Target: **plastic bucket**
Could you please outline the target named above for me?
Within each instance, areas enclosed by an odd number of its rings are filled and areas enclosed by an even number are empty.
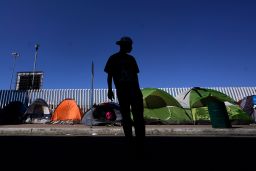
[[[209,113],[211,122],[213,128],[230,128],[232,127],[230,122],[227,110],[224,102],[222,102],[216,99],[209,99],[209,101],[207,103]]]

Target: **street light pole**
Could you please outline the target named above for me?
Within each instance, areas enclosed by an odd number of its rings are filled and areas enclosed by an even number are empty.
[[[38,54],[39,44],[35,44],[35,51],[36,49],[35,54],[34,62],[33,71],[32,84],[31,90],[32,88],[33,90],[34,85],[34,81],[35,77],[34,79],[35,75],[36,63],[36,62]]]
[[[12,71],[11,79],[10,86],[10,91],[12,88],[12,84],[13,76],[15,69],[17,56],[18,58],[20,55],[20,54],[16,52],[13,52],[11,53],[14,58],[14,61]]]

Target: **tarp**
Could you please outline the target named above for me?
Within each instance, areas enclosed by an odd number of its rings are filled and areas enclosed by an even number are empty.
[[[89,126],[94,125],[92,126],[99,125],[121,125],[122,117],[120,111],[120,107],[118,103],[110,102],[104,102],[106,103],[101,103],[97,105],[95,105],[85,113],[83,118],[81,122],[82,123]]]
[[[142,90],[144,106],[144,117],[146,124],[190,124],[192,123],[192,119],[191,114],[186,112],[185,109],[183,109],[179,103],[173,96],[166,92],[162,90],[154,88],[144,88]]]
[[[81,110],[78,106],[75,100],[71,99],[65,99],[57,106],[51,118],[51,123],[59,123],[63,124],[68,123],[66,124],[80,123],[82,116],[82,114]],[[66,122],[63,122],[64,121]]]
[[[25,113],[24,116],[23,121],[24,119],[24,123],[46,123],[50,122],[51,118],[51,113],[48,105],[46,101],[42,99],[36,99],[28,108]]]
[[[15,101],[11,102],[2,109],[0,115],[0,124],[21,124],[22,122],[22,118],[27,108],[26,107],[22,102],[18,101]]]
[[[207,106],[207,103],[208,99],[214,98],[220,101],[225,102],[229,102],[233,104],[236,104],[236,101],[227,95],[223,93],[216,90],[204,88],[196,87],[193,88],[189,90],[184,92],[183,92],[176,96],[177,101],[185,108],[194,108]]]
[[[252,97],[253,105],[256,105],[256,95],[253,95]]]
[[[256,95],[251,95],[253,96],[247,96],[240,100],[239,101],[238,103],[242,110],[244,111],[252,118],[255,123],[256,121],[256,111],[255,107],[256,103]]]

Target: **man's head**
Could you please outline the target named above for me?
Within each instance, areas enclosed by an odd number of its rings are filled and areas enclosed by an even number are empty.
[[[131,38],[127,36],[122,37],[118,42],[117,40],[116,44],[120,46],[120,51],[126,53],[130,53],[132,49],[132,46],[133,42]]]

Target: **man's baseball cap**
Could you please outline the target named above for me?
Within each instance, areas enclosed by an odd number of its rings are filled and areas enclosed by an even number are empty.
[[[132,39],[130,37],[126,36],[122,37],[119,41],[116,42],[117,45],[129,44],[132,45],[133,43]]]

